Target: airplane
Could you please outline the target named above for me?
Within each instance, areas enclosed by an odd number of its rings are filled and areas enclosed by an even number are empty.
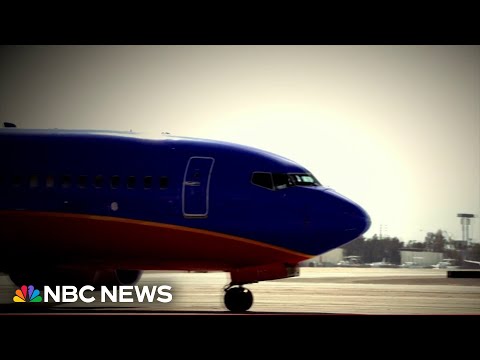
[[[367,231],[371,223],[370,217],[361,206],[320,183],[311,172],[296,162],[260,149],[221,141],[174,136],[166,133],[156,136],[133,132],[48,129],[21,129],[8,122],[0,131],[0,149],[2,153],[0,177],[0,272],[6,273],[15,284],[55,284],[102,284],[131,285],[138,281],[143,271],[152,270],[222,271],[230,273],[230,283],[225,286],[224,305],[232,312],[245,312],[253,305],[253,294],[243,285],[299,275],[298,263],[351,241]]]
[[[343,260],[339,261],[337,264],[337,266],[344,267],[366,267],[366,265],[362,263],[361,258],[361,256],[357,256],[351,255],[352,256],[347,256],[343,257]]]
[[[378,268],[391,268],[398,267],[397,265],[390,263],[386,261],[386,258],[383,258],[381,262],[374,262],[367,264],[371,267]]]
[[[453,265],[457,262],[456,261],[455,259],[447,258],[446,258],[434,265],[431,265],[432,268],[437,269],[456,269],[460,267],[456,265]]]

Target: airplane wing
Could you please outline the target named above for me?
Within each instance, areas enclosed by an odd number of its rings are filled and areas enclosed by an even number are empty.
[[[463,261],[467,262],[479,265],[480,267],[480,261],[465,260]]]

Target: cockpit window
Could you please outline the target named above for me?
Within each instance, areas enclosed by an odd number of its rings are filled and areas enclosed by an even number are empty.
[[[252,183],[258,186],[272,190],[273,190],[273,187],[272,174],[267,172],[254,172],[252,175]]]
[[[300,186],[317,186],[321,185],[319,182],[313,175],[309,174],[289,174],[295,185]]]
[[[280,173],[273,173],[273,180],[275,188],[276,189],[283,189],[289,187],[294,186],[294,182],[288,174]]]
[[[279,190],[294,186],[321,186],[320,182],[311,174],[303,173],[289,173],[291,174],[283,173],[254,172],[252,175],[252,183],[258,186],[272,190]]]

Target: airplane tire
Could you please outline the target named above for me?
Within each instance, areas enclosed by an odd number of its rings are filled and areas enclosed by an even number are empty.
[[[99,286],[105,286],[110,288],[114,286],[127,285],[134,285],[140,278],[143,272],[138,270],[132,270],[118,269],[116,270],[102,270],[96,271],[94,281],[94,285]]]
[[[225,290],[224,302],[227,309],[233,312],[244,312],[248,310],[252,306],[253,302],[253,295],[251,291],[243,287],[239,286],[235,286],[229,288]]]

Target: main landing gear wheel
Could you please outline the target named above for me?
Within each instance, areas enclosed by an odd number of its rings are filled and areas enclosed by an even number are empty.
[[[252,306],[253,302],[253,296],[251,291],[241,286],[233,286],[226,289],[224,299],[225,305],[230,311],[235,312],[244,312],[248,310]]]

